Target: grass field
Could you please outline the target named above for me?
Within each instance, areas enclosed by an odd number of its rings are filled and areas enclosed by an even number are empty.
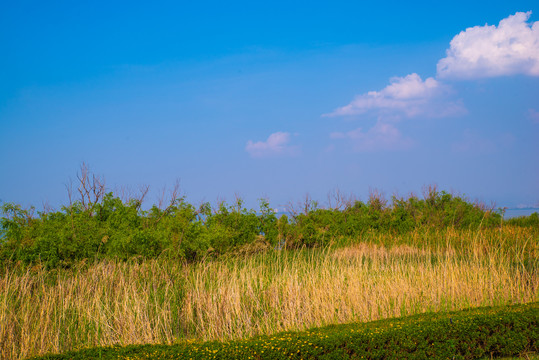
[[[158,259],[148,260],[140,259],[126,262],[109,260],[88,265],[83,262],[70,269],[45,270],[38,265],[30,268],[19,267],[4,269],[0,277],[0,359],[13,360],[48,353],[57,353],[84,348],[117,344],[170,344],[191,340],[228,340],[341,323],[361,322],[428,312],[444,311],[483,306],[525,303],[539,300],[538,229],[506,226],[502,228],[478,231],[449,229],[436,232],[415,232],[401,237],[379,234],[368,234],[362,239],[337,241],[338,245],[323,248],[288,251],[271,249],[246,255],[242,252],[194,263],[180,263]]]
[[[284,332],[231,341],[186,341],[171,345],[138,345],[99,347],[36,357],[32,360],[122,360],[149,359],[160,360],[207,359],[224,360],[247,359],[261,360],[342,359],[391,359],[414,360],[445,359],[479,359],[515,356],[525,357],[539,353],[539,302],[525,304],[483,307],[447,312],[433,312],[369,322],[358,322],[314,328],[303,331]]]

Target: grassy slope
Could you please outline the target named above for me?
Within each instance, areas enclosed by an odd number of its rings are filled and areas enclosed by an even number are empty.
[[[91,349],[59,355],[44,356],[38,359],[148,359],[323,359],[367,358],[374,359],[394,358],[405,359],[480,359],[486,357],[494,357],[533,354],[539,350],[539,302],[525,305],[479,308],[447,313],[428,313],[403,318],[389,319],[367,323],[357,323],[324,327],[301,332],[289,332],[243,340],[227,342],[191,342],[167,346],[153,345]]]

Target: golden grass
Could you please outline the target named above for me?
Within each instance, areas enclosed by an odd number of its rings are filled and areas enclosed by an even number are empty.
[[[154,260],[132,263],[105,261],[71,270],[46,271],[38,267],[31,269],[7,269],[0,276],[0,358],[8,360],[52,352],[56,353],[79,348],[114,344],[171,343],[188,339],[229,339],[352,321],[366,321],[431,311],[453,310],[470,307],[539,301],[539,273],[537,257],[537,238],[534,232],[507,227],[502,230],[478,232],[445,232],[438,241],[440,246],[420,246],[421,234],[413,242],[393,238],[373,239],[343,248],[290,251],[271,251],[251,256],[232,257],[205,261],[190,265]]]

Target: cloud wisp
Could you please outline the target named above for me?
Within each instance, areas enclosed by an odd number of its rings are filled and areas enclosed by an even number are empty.
[[[276,132],[269,135],[266,141],[262,141],[254,142],[250,140],[247,143],[245,149],[250,156],[254,158],[258,158],[282,156],[294,156],[299,154],[299,147],[290,145],[291,135],[287,132]]]
[[[538,124],[539,124],[539,111],[538,111],[534,109],[529,109],[528,112],[528,117],[533,123]]]
[[[439,78],[469,79],[521,74],[535,76],[539,76],[539,22],[527,23],[532,11],[518,12],[500,21],[498,26],[493,25],[477,26],[466,29],[454,37],[450,43],[450,47],[447,51],[447,56],[439,61],[437,65],[437,73]]]
[[[395,77],[390,79],[390,84],[379,91],[370,91],[364,94],[356,96],[354,100],[347,105],[338,108],[331,113],[322,115],[329,117],[357,115],[368,113],[375,114],[379,118],[386,120],[399,120],[403,118],[411,118],[423,116],[430,117],[443,117],[462,114],[466,111],[462,105],[457,101],[451,101],[449,98],[451,91],[449,87],[430,77],[423,81],[418,74],[413,73],[403,77]]]
[[[343,133],[341,132],[335,132],[330,134],[330,138],[335,139],[346,139],[351,141],[353,145],[352,146],[355,151],[368,152],[382,150],[404,150],[413,146],[414,142],[410,138],[404,137],[396,127],[387,123],[378,122],[373,127],[366,131],[364,131],[360,128]]]
[[[465,129],[460,140],[452,144],[451,148],[454,153],[472,153],[476,154],[493,153],[498,152],[511,147],[515,141],[515,136],[509,133],[500,134],[496,137],[492,138],[485,138],[469,129]]]

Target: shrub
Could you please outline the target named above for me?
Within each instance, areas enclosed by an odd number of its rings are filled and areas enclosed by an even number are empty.
[[[470,203],[459,197],[431,187],[422,200],[412,195],[407,199],[393,197],[391,205],[378,193],[373,193],[366,204],[360,201],[351,202],[342,208],[327,209],[319,208],[317,202],[307,199],[302,214],[292,216],[291,222],[286,216],[278,220],[268,201],[261,198],[259,213],[245,208],[241,199],[230,205],[222,202],[214,212],[207,202],[197,209],[183,198],[174,195],[169,207],[162,209],[154,205],[147,211],[141,210],[141,200],[131,200],[124,202],[112,193],[100,193],[96,199],[85,197],[58,211],[34,215],[34,209],[22,209],[19,205],[8,203],[1,205],[3,216],[0,220],[0,261],[21,261],[28,264],[41,262],[48,267],[67,266],[76,261],[84,259],[91,260],[105,258],[128,259],[132,257],[154,258],[160,256],[189,261],[197,260],[209,253],[220,255],[262,239],[266,245],[281,249],[285,243],[288,248],[325,246],[345,238],[359,239],[366,234],[380,233],[405,234],[422,228],[427,231],[447,228],[470,229],[498,226],[502,223],[501,215],[487,211],[479,205]],[[517,226],[534,226],[539,224],[539,218],[536,213],[527,218],[508,220]]]
[[[535,212],[527,216],[523,216],[512,218],[506,221],[507,224],[519,226],[524,227],[539,227],[539,213]]]

